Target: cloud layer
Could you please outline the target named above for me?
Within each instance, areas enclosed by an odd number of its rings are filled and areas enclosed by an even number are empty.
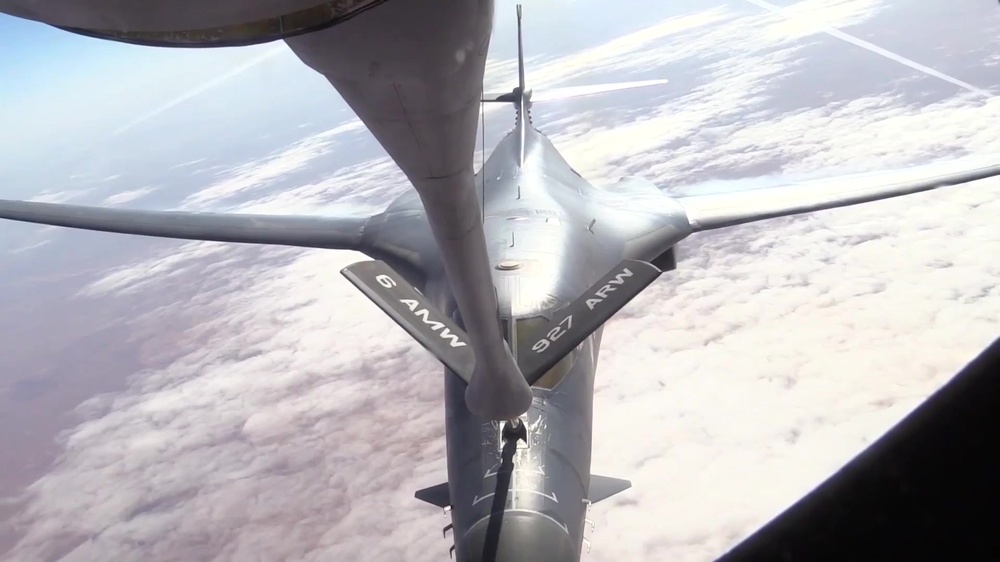
[[[194,242],[110,272],[82,292],[89,299],[179,291],[191,298],[129,318],[136,346],[180,350],[168,366],[135,374],[126,391],[93,398],[79,408],[81,423],[63,435],[60,461],[27,491],[18,529],[24,533],[11,560],[239,560],[444,560],[449,544],[439,534],[447,519],[411,497],[414,490],[445,478],[440,367],[336,273],[360,255],[320,251],[254,250]],[[714,558],[806,492],[912,409],[995,336],[1000,309],[999,266],[990,256],[1000,255],[1000,182],[977,184],[853,208],[704,234],[681,243],[679,269],[665,276],[619,314],[606,331],[596,397],[594,471],[633,480],[633,489],[595,507],[592,560],[704,560]],[[996,153],[1000,102],[976,100],[953,89],[930,99],[913,100],[912,91],[941,88],[930,79],[751,6],[714,8],[669,19],[580,53],[531,65],[529,77],[535,87],[664,76],[673,81],[663,92],[620,93],[536,110],[536,120],[583,175],[599,183],[639,174],[672,189],[709,179],[867,170],[969,153]],[[337,203],[380,205],[406,186],[385,157],[348,161],[335,173],[308,172],[357,131],[350,122],[218,176],[184,205],[276,211],[330,210]],[[876,0],[809,0],[810,13],[837,28],[877,23],[884,5]],[[882,80],[867,82],[832,70],[843,52],[877,68]],[[156,331],[181,316],[198,321],[178,341]],[[487,145],[500,135],[511,117],[499,110],[489,116]],[[510,60],[490,64],[495,76],[512,69]]]

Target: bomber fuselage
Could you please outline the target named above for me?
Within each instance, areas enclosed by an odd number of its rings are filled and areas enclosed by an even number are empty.
[[[456,374],[445,370],[445,396],[449,495],[457,559],[464,561],[544,560],[552,562],[579,560],[583,541],[591,472],[593,389],[602,329],[598,330],[533,385],[533,404],[523,419],[525,438],[511,441],[502,437],[504,423],[485,420],[468,411],[464,398],[466,383]],[[664,220],[662,211],[672,200],[656,193],[661,208],[656,215],[614,208],[630,196],[593,187],[568,164],[545,136],[529,125],[524,128],[524,161],[520,162],[520,124],[497,146],[477,176],[483,221],[505,337],[516,355],[532,352],[523,340],[556,311],[571,303],[625,256],[653,260],[665,242],[681,240],[688,232],[679,221]],[[461,321],[418,197],[409,191],[369,224],[366,245],[389,262],[388,254],[409,257],[392,264],[437,305]]]
[[[541,379],[533,389],[533,404],[524,418],[524,440],[504,440],[501,422],[485,422],[465,409],[463,381],[446,372],[446,420],[449,483],[457,558],[461,560],[579,560],[583,536],[591,458],[593,386],[600,339],[600,330]],[[524,336],[544,322],[547,315],[573,300],[616,263],[620,252],[608,247],[589,230],[583,190],[592,189],[549,147],[547,139],[527,128],[524,166],[518,165],[517,134],[510,135],[494,152],[476,178],[485,189],[484,225],[506,336],[515,354],[532,353]]]

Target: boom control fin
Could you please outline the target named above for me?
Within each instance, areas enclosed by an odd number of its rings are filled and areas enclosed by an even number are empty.
[[[356,262],[341,270],[341,274],[364,294],[395,322],[442,363],[467,383],[471,381],[475,361],[475,357],[466,332],[429,302],[424,296],[386,263],[379,260]]]
[[[547,372],[656,279],[661,274],[661,270],[648,262],[626,259],[621,262],[570,305],[556,312],[550,321],[527,339],[530,346],[523,350],[518,350],[519,365],[529,384],[534,384]]]
[[[628,480],[591,474],[587,499],[592,505],[631,488],[631,482]],[[415,498],[440,508],[445,508],[451,505],[449,482],[439,484],[418,490],[414,494]]]

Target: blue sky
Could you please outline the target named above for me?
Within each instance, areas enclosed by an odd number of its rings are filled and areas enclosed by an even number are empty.
[[[121,46],[90,40],[38,23],[0,14],[0,61],[0,73],[5,79],[0,82],[0,103],[6,106],[31,96],[50,86],[53,75],[84,72],[92,66],[113,61],[117,55],[125,54]]]
[[[168,183],[169,169],[181,163],[204,158],[213,164],[261,157],[307,133],[300,126],[329,127],[354,116],[321,75],[302,64],[283,43],[231,49],[162,49],[134,46],[75,35],[49,26],[0,14],[0,141],[1,198],[29,198],[41,192],[88,189],[90,180],[121,176],[113,190]],[[532,10],[530,23],[539,26],[560,21],[571,29],[546,54],[577,49],[594,40],[594,36],[614,34],[607,26],[583,15],[563,12],[558,0]],[[514,49],[513,2],[503,0],[497,4],[497,28],[494,52],[510,54]],[[640,18],[632,17],[628,25],[616,20],[619,30],[643,26]],[[73,200],[78,203],[99,203],[101,193]],[[528,37],[528,43],[540,44],[539,36]]]
[[[195,153],[219,150],[236,152],[249,137],[293,131],[304,121],[325,124],[352,116],[337,94],[322,77],[299,62],[283,43],[228,49],[166,49],[142,47],[78,36],[49,26],[0,14],[0,153],[0,168],[5,172],[0,197],[23,197],[43,189],[65,189],[69,179],[82,173],[112,175],[141,161],[149,168],[168,166],[203,156]],[[684,12],[699,0],[681,0],[676,6],[617,11],[594,19],[592,10],[579,7],[575,0],[554,0],[532,6],[527,15],[526,30],[565,28],[566,33],[546,33],[545,57],[570,53],[588,44],[644,27],[653,12]],[[514,44],[513,0],[498,0],[493,52],[501,56],[512,55]],[[537,46],[541,40],[536,31],[525,38],[529,54],[540,55]],[[277,56],[265,57],[277,48]]]
[[[0,84],[0,115],[24,118],[26,111],[36,108],[41,103],[68,98],[71,92],[88,95],[102,86],[102,77],[134,66],[142,55],[136,47],[82,37],[31,21],[0,15],[0,74],[5,78]]]
[[[49,26],[0,14],[0,98],[0,121],[26,127],[29,122],[40,119],[50,127],[49,133],[97,124],[114,129],[129,122],[113,123],[131,111],[149,110],[273,48],[284,48],[282,43],[235,49],[161,49],[135,46],[78,36]],[[591,10],[568,8],[577,4],[572,0],[552,0],[530,7],[526,26],[561,24],[566,33],[546,34],[547,54],[551,56],[578,49],[596,40],[601,40],[645,26],[650,14],[637,14],[632,10],[624,10],[594,18]],[[497,54],[511,53],[514,45],[513,1],[500,0],[497,4],[496,28],[493,49]],[[681,0],[668,9],[651,7],[648,12],[682,12],[698,5],[698,0]],[[21,132],[13,133],[8,125],[0,134],[0,149],[6,148],[11,136],[23,140]],[[296,63],[292,71],[312,74]],[[528,46],[541,38],[529,35],[526,39]],[[85,109],[68,116],[69,108]],[[272,88],[273,82],[269,81],[257,87]],[[65,122],[52,123],[57,114]],[[52,107],[66,107],[53,114]]]
[[[293,113],[311,101],[317,112],[336,113],[337,96],[321,77],[299,63],[287,64],[295,57],[282,43],[235,49],[163,49],[135,46],[79,36],[37,23],[0,14],[0,133],[0,165],[5,177],[0,196],[22,197],[59,183],[89,170],[107,175],[118,173],[124,159],[133,165],[140,156],[151,167],[177,164],[171,160],[188,157],[177,153],[181,135],[190,146],[192,134],[177,135],[177,127],[197,127],[196,140],[217,139],[217,143],[230,144],[267,127],[254,116],[268,114],[272,120],[285,106]]]

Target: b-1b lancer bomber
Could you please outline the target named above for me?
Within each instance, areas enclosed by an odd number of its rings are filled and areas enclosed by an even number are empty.
[[[0,201],[0,218],[66,227],[158,237],[360,251],[372,259],[347,266],[341,273],[444,365],[447,456],[447,481],[415,492],[417,498],[451,512],[451,555],[462,561],[578,562],[586,544],[587,513],[593,504],[629,488],[629,481],[591,474],[593,390],[604,323],[665,271],[676,269],[675,245],[696,232],[904,195],[1000,175],[1000,164],[969,169],[957,163],[729,193],[670,197],[650,182],[633,177],[599,188],[580,176],[531,120],[532,103],[635,86],[657,87],[659,81],[533,92],[527,87],[518,7],[518,80],[510,92],[482,93],[481,83],[494,12],[491,0],[357,1],[356,13],[328,11],[326,23],[294,28],[295,33],[268,35],[268,26],[235,25],[237,12],[220,3],[191,4],[189,14],[203,10],[214,29],[184,30],[183,10],[160,14],[178,20],[156,27],[155,2],[118,4],[104,0],[74,0],[66,12],[38,15],[38,5],[24,0],[0,0],[0,9],[96,37],[159,46],[210,46],[253,42],[253,29],[260,31],[258,41],[284,39],[302,60],[328,77],[416,187],[373,216],[287,216],[143,211],[19,201]],[[484,103],[510,104],[515,124],[475,175],[471,169],[479,111]],[[264,23],[281,1],[251,3]]]

